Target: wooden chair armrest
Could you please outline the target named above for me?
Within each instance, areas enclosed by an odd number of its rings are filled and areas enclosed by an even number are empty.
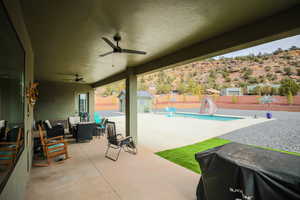
[[[128,137],[124,137],[119,141],[123,141],[128,139],[132,139],[132,136],[126,136]]]
[[[56,137],[47,138],[47,140],[54,140],[59,139],[63,139],[63,136],[54,136]]]
[[[16,151],[17,149],[16,145],[15,147],[0,147],[0,151]]]
[[[16,145],[18,143],[14,142],[0,142],[0,145]]]

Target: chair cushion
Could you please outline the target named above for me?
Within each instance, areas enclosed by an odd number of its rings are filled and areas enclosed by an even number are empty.
[[[51,128],[52,130],[52,126],[49,120],[45,120],[45,122],[50,130]]]
[[[63,149],[64,145],[64,143],[58,143],[60,144],[56,144],[54,145],[48,146],[48,149],[50,149],[49,153],[50,152],[55,152],[59,151]],[[56,148],[54,147],[62,147],[63,148],[58,148],[58,149],[51,150],[52,148]]]
[[[0,129],[5,126],[5,120],[0,120]]]
[[[18,138],[19,132],[19,127],[15,127],[13,128],[8,131],[6,141],[9,142],[16,142]]]
[[[69,117],[69,123],[72,125],[74,125],[80,122],[80,117],[78,116],[74,117]]]
[[[16,153],[13,151],[0,151],[0,155],[13,155]],[[13,157],[0,157],[0,160],[8,160],[15,159]],[[8,145],[10,146],[6,146],[9,148],[16,147],[16,145]]]

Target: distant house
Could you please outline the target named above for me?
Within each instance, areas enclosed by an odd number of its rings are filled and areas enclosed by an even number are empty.
[[[223,88],[225,89],[221,89],[221,91],[220,95],[223,96],[242,96],[243,94],[242,88]]]
[[[137,109],[139,113],[143,113],[150,112],[152,111],[152,107],[153,97],[148,91],[138,91],[137,94],[137,101],[138,107]],[[119,100],[119,111],[121,112],[125,112],[125,108],[126,94],[124,90],[123,91],[122,90],[118,96]]]
[[[265,84],[261,83],[259,84],[255,84],[247,86],[247,93],[251,93],[254,89],[255,88],[258,86],[261,87],[269,86],[273,88],[280,88],[281,85],[279,84]]]
[[[212,88],[208,88],[210,89],[206,89],[206,93],[211,95],[215,94],[219,95],[220,93],[221,92],[217,90]]]

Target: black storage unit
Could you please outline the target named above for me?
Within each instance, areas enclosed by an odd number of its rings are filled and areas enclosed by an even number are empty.
[[[230,143],[219,147],[214,148],[204,152],[197,153],[195,156],[196,160],[199,162],[202,173],[199,184],[197,188],[197,199],[200,200],[300,200],[300,157],[284,153],[267,150],[250,146],[237,143]]]
[[[92,122],[82,122],[78,124],[77,123],[76,137],[76,142],[90,140],[94,139],[93,138],[93,136],[96,130],[96,123]]]

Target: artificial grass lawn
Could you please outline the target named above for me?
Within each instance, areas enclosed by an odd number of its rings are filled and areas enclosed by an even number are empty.
[[[173,149],[157,152],[156,154],[168,160],[177,164],[193,171],[197,173],[201,173],[198,162],[195,159],[195,154],[199,152],[205,151],[212,148],[223,145],[223,144],[230,143],[231,141],[219,138],[214,138],[205,141],[190,145]]]
[[[190,145],[168,150],[163,151],[155,153],[156,154],[168,160],[181,166],[191,170],[197,173],[201,173],[201,171],[198,163],[195,159],[195,155],[196,153],[205,151],[212,148],[226,144],[232,142],[229,140],[227,140],[219,138],[211,138],[213,139],[205,140],[205,141]],[[300,153],[283,151],[270,148],[266,147],[262,147],[256,146],[256,147],[274,151],[278,151],[284,153],[292,154],[293,155],[300,156]]]

